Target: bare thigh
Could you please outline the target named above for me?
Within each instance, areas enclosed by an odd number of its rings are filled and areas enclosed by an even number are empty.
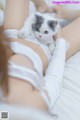
[[[67,58],[71,57],[73,55],[80,50],[80,17],[74,21],[70,24],[62,29],[62,37],[64,38],[70,42],[70,48],[67,54]]]
[[[29,11],[29,4],[30,0],[7,0],[4,15],[5,13],[4,18],[4,29],[18,29],[22,27],[24,23],[25,19],[28,15]]]

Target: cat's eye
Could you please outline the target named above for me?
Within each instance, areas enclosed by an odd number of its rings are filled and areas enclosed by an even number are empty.
[[[46,34],[48,34],[48,31],[43,32]]]

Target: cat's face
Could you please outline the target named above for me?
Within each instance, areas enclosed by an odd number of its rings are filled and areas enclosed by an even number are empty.
[[[32,30],[34,34],[35,37],[42,43],[46,43],[46,44],[50,42],[51,42],[52,39],[55,34],[56,36],[57,31],[58,33],[59,27],[58,20],[54,19],[55,20],[50,20],[50,18],[48,19],[49,18],[46,19],[41,16],[37,15],[35,15],[36,19],[36,22],[32,24]]]

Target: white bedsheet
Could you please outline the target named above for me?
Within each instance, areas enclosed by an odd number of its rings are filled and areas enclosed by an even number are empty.
[[[53,110],[53,114],[54,112],[57,116],[57,120],[80,120],[80,52],[78,52],[78,53],[69,59],[66,63],[63,82],[63,87],[62,92],[60,96],[60,97],[55,105],[54,109]]]

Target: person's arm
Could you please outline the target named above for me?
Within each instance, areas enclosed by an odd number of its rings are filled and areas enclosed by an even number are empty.
[[[34,2],[36,6],[41,6],[46,3],[45,2],[44,0],[43,0],[33,0],[33,2]]]
[[[54,12],[56,12],[58,17],[64,19],[71,21],[79,17],[80,17],[80,10],[75,11],[68,9],[67,9],[60,5],[56,5],[53,9]]]
[[[54,10],[48,6],[45,1],[46,0],[33,0],[33,1],[35,4],[39,12],[52,12]]]
[[[4,15],[5,13],[4,18],[4,29],[17,29],[21,28],[23,24],[25,19],[28,15],[28,12],[29,8],[28,10],[29,5],[29,1],[31,0],[7,0]]]

